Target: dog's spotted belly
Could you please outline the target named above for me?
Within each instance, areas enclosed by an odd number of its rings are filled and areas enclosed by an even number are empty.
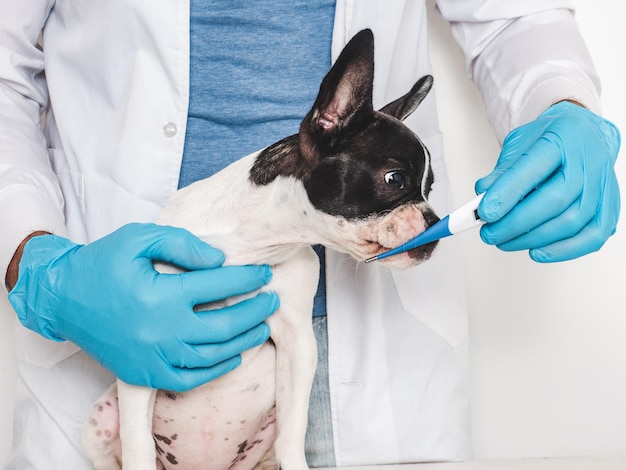
[[[267,344],[249,358],[241,366],[225,376],[187,393],[175,394],[163,391],[158,391],[153,420],[153,435],[157,451],[157,468],[171,470],[177,469],[194,470],[220,469],[225,470],[248,470],[270,457],[276,435],[274,348]]]
[[[273,445],[276,438],[275,380],[275,350],[270,342],[245,353],[242,365],[224,376],[183,394],[158,390],[155,405],[152,427],[157,459],[156,470],[249,470],[260,464],[261,468],[277,468],[273,452]],[[117,462],[121,462],[121,445],[119,437],[119,415],[116,383],[100,398],[91,411],[86,435],[91,447],[100,448],[103,454],[112,454]]]
[[[187,416],[179,416],[173,409],[163,414],[160,410],[155,416],[153,434],[157,451],[157,468],[170,470],[179,469],[201,470],[216,469],[248,470],[253,468],[261,462],[266,461],[270,464],[273,456],[271,452],[276,435],[276,425],[275,409],[273,405],[255,419],[238,419],[244,414],[221,416],[217,413],[195,413],[189,416],[189,421],[179,423],[177,419],[185,420]]]

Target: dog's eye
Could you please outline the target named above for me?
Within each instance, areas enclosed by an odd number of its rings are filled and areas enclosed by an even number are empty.
[[[385,174],[385,181],[391,188],[399,190],[404,189],[405,185],[405,174],[400,171],[391,171]]]

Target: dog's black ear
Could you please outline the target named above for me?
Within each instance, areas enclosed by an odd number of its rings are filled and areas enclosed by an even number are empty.
[[[339,131],[346,128],[361,112],[373,112],[372,99],[374,68],[374,38],[371,30],[365,29],[356,34],[344,48],[337,60],[323,80],[316,100],[311,110],[302,122],[300,130],[301,150],[306,158],[313,157],[315,148],[324,141],[328,144],[332,144],[333,136]]]
[[[402,121],[412,114],[432,88],[433,78],[431,75],[426,75],[418,80],[409,92],[403,96],[397,99],[380,109],[380,112],[393,116]]]
[[[359,115],[368,118],[374,114],[372,102],[374,66],[374,38],[371,30],[365,29],[356,34],[345,47],[323,80],[316,100],[312,108],[302,121],[299,134],[286,138],[262,151],[251,169],[250,180],[256,184],[267,184],[280,175],[303,179],[313,170],[318,163],[320,155],[333,149],[334,144],[345,135],[343,131],[350,128],[350,124],[359,120]]]

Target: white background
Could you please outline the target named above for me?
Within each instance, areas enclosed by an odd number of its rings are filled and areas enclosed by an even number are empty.
[[[622,225],[600,252],[571,262],[551,265],[534,264],[525,253],[503,253],[480,242],[476,231],[459,235],[465,249],[458,268],[466,274],[469,287],[474,448],[477,459],[626,454],[626,235]],[[431,57],[434,66],[441,127],[446,138],[445,147],[456,203],[462,203],[473,195],[473,182],[490,171],[498,154],[498,145],[486,121],[480,98],[465,74],[461,57],[444,22],[435,13],[431,6]],[[603,81],[604,114],[626,133],[626,26],[626,4],[619,0],[575,1],[578,21]],[[0,462],[4,462],[10,445],[14,376],[11,330],[13,315],[4,297],[0,295]],[[621,186],[626,189],[626,163],[623,150],[617,166]]]

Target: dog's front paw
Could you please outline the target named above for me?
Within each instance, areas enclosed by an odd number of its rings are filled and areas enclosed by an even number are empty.
[[[278,470],[280,467],[277,460],[273,446],[266,456],[259,461],[256,465],[253,470]]]
[[[279,470],[309,470],[309,467],[306,462],[294,465],[282,463],[276,467],[281,469]]]
[[[281,470],[309,470],[309,467],[304,456],[305,455],[294,455],[288,456],[284,456],[283,458],[279,459],[278,466]]]

